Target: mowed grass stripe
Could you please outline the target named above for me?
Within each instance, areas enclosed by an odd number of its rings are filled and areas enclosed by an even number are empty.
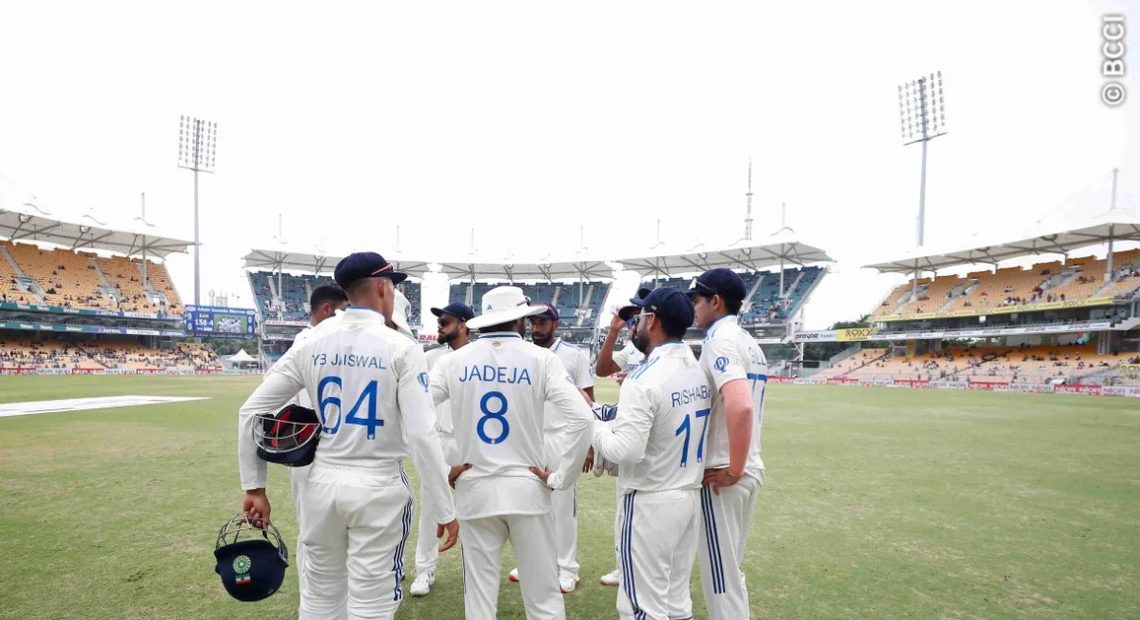
[[[1140,454],[1140,406],[1128,399],[869,388],[772,385],[769,389],[763,437],[767,476],[745,561],[754,615],[771,618],[907,617],[911,618],[1078,617],[1140,617],[1140,596],[1133,587],[1140,575]],[[228,599],[213,572],[212,549],[218,526],[239,507],[235,444],[236,409],[258,382],[257,377],[0,377],[0,402],[133,394],[211,397],[206,401],[0,419],[0,541],[0,618],[292,618],[298,601],[292,570],[283,591],[265,602],[245,605]],[[616,590],[597,585],[597,577],[613,568],[614,479],[584,476],[579,485],[581,586],[565,598],[570,618],[614,617]],[[462,609],[459,555],[450,551],[442,556],[436,586],[426,599],[405,598],[400,618],[461,618]],[[286,470],[271,466],[270,490],[275,520],[292,549],[297,540]],[[518,587],[504,579],[514,560],[504,553],[500,618],[524,618]],[[598,385],[599,400],[615,402],[617,387],[606,381]],[[694,576],[693,598],[697,617],[704,617],[700,586]],[[408,540],[406,569],[414,570],[414,547]]]

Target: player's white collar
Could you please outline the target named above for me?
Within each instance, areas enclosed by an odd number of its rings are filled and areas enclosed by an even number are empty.
[[[480,333],[479,339],[490,338],[517,338],[521,339],[521,335],[516,332],[510,331],[502,331],[500,332]]]
[[[707,338],[713,335],[717,329],[723,325],[738,325],[738,316],[733,314],[726,314],[709,325],[706,329],[705,333]]]

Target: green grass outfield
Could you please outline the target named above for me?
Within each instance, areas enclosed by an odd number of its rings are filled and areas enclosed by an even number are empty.
[[[1140,402],[1133,399],[874,388],[774,385],[769,390],[763,443],[768,479],[759,504],[746,562],[753,613],[762,618],[851,618],[1140,617]],[[0,418],[0,619],[293,618],[298,596],[292,569],[282,592],[261,604],[242,604],[227,598],[213,570],[212,549],[218,527],[239,508],[235,447],[235,412],[257,378],[0,377],[0,402],[130,394],[209,396],[209,401]],[[613,479],[587,476],[579,483],[581,587],[566,597],[569,618],[613,618],[616,589],[598,586],[597,576],[612,569]],[[398,617],[444,619],[463,617],[458,553],[444,554],[434,592],[424,599],[405,598]],[[285,470],[272,466],[269,491],[277,523],[292,547],[296,537]],[[504,580],[499,606],[502,618],[523,618],[518,587]],[[693,579],[696,617],[704,617],[699,582]],[[617,390],[612,384],[599,386],[599,399],[614,400]],[[413,550],[409,540],[407,568],[411,569]]]

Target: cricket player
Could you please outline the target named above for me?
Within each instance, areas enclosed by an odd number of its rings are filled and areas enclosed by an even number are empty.
[[[550,491],[571,489],[578,477],[589,443],[592,412],[555,354],[522,339],[526,317],[543,312],[544,306],[531,306],[519,287],[501,286],[487,292],[481,300],[482,314],[467,321],[468,328],[481,330],[477,340],[441,358],[433,370],[430,383],[434,403],[450,400],[458,465],[451,469],[457,512],[464,530],[463,556],[465,616],[470,620],[496,619],[502,547],[509,538],[517,559],[524,607],[528,620],[564,619],[564,601],[560,591]],[[564,448],[560,462],[550,471],[544,449],[545,405],[548,401],[565,421],[559,442]]]
[[[578,347],[566,343],[556,335],[560,320],[557,308],[549,303],[540,303],[546,310],[530,317],[532,342],[536,345],[554,352],[562,362],[574,385],[585,392],[592,402],[594,397],[593,378],[589,362],[589,355]],[[577,503],[576,485],[564,491],[554,490],[551,496],[559,570],[559,583],[561,592],[565,594],[574,590],[580,581],[577,553]],[[565,422],[551,404],[547,402],[544,415],[547,464],[555,467],[563,453],[563,447],[559,443]],[[518,569],[514,568],[507,576],[512,581],[518,582]]]
[[[641,299],[630,300],[645,307],[636,317],[633,338],[636,347],[648,356],[645,364],[629,375],[622,385],[619,398],[620,412],[612,422],[595,421],[593,433],[595,451],[598,456],[617,463],[622,525],[617,539],[622,569],[617,608],[622,619],[679,620],[693,617],[689,583],[697,548],[700,519],[700,492],[704,475],[703,462],[711,393],[707,376],[682,338],[694,318],[693,303],[684,292],[663,286]]]
[[[638,367],[645,359],[644,354],[639,351],[631,340],[619,351],[614,351],[617,339],[622,329],[628,327],[632,329],[633,317],[640,313],[640,308],[631,303],[620,308],[611,321],[610,328],[599,350],[596,365],[596,372],[598,377],[606,377],[619,373],[627,375]],[[643,287],[637,291],[636,299],[644,299],[652,290]]]
[[[474,310],[468,305],[457,302],[442,308],[430,308],[431,313],[437,317],[438,333],[437,342],[443,345],[426,353],[425,357],[429,374],[443,356],[470,343],[470,336],[466,321],[474,317]],[[419,532],[415,549],[415,577],[408,591],[414,596],[426,596],[434,584],[438,552],[436,543],[428,533],[434,529],[431,519],[437,508],[429,505],[431,496],[423,490],[421,484],[421,496],[423,500],[419,514]],[[450,406],[448,401],[436,405],[436,432],[441,442],[445,459],[454,458],[454,447]]]
[[[719,268],[707,271],[696,278],[688,291],[695,304],[695,324],[706,330],[700,361],[715,389],[712,396],[712,411],[708,433],[708,451],[705,461],[705,485],[702,491],[702,516],[700,563],[701,578],[707,610],[711,620],[736,620],[749,618],[749,601],[742,564],[753,514],[764,475],[760,446],[763,400],[767,379],[767,360],[753,337],[739,326],[737,316],[747,290],[741,278],[729,269]]]
[[[313,288],[309,301],[310,315],[309,324],[296,335],[292,346],[297,346],[304,342],[312,333],[312,329],[345,308],[348,304],[347,296],[339,286],[328,284]],[[304,594],[305,549],[301,542],[300,530],[304,512],[300,501],[301,489],[308,479],[309,466],[289,467],[298,532],[298,540],[294,555],[294,561],[298,578],[298,588],[299,596],[303,604]],[[293,400],[298,405],[309,408],[313,408],[307,392],[301,390]]]
[[[300,496],[303,509],[301,541],[306,556],[301,617],[307,619],[350,618],[392,618],[400,604],[403,549],[411,525],[412,497],[401,461],[410,452],[436,509],[437,534],[449,533],[440,550],[452,547],[458,538],[458,524],[445,476],[443,454],[433,430],[434,420],[424,356],[419,344],[385,326],[386,318],[392,316],[396,284],[407,278],[375,252],[351,253],[337,265],[333,277],[346,292],[351,305],[338,318],[315,327],[304,341],[291,347],[240,409],[238,448],[244,511],[256,521],[269,520],[271,507],[266,492],[266,464],[257,457],[252,432],[255,416],[274,413],[302,388],[316,405],[321,424],[321,440]]]
[[[622,329],[627,327],[632,330],[635,318],[641,311],[641,307],[631,303],[620,308],[611,321],[610,327],[599,350],[596,362],[596,372],[599,377],[606,377],[617,374],[619,386],[627,375],[634,371],[644,362],[645,356],[634,344],[632,339],[618,352],[614,352],[617,339]],[[608,586],[618,586],[621,580],[621,571],[620,550],[615,546],[615,555],[618,559],[617,568],[599,578],[600,584]],[[621,514],[620,506],[621,498],[619,489],[618,502],[619,509],[615,513],[614,525],[615,541],[619,538]],[[652,291],[643,287],[638,289],[636,299],[643,299]],[[594,454],[590,453],[586,459],[593,460]]]

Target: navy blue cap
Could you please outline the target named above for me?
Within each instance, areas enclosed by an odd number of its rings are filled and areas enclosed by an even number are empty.
[[[467,321],[475,316],[475,312],[471,306],[458,302],[454,302],[442,308],[432,307],[429,311],[438,318],[443,314],[447,314],[455,317],[463,321]]]
[[[337,264],[334,273],[334,279],[341,288],[346,289],[355,282],[361,279],[371,277],[387,277],[395,284],[399,284],[407,278],[407,274],[395,271],[392,265],[379,254],[374,252],[359,252],[348,255]]]
[[[635,305],[635,301],[645,299],[651,291],[651,289],[644,287],[638,289],[636,296],[630,300],[630,305],[623,306],[618,311],[618,316],[623,320],[628,321],[635,311],[639,309],[639,306]]]
[[[691,294],[700,294],[708,296],[719,295],[726,300],[739,302],[743,300],[747,293],[745,285],[739,275],[727,268],[714,268],[703,273],[695,279],[687,292]]]
[[[687,293],[668,287],[662,287],[651,291],[644,299],[632,298],[631,303],[641,308],[645,312],[652,313],[665,324],[675,327],[688,328],[694,323],[694,305]]]
[[[546,302],[535,303],[534,306],[539,306],[544,308],[543,312],[531,316],[531,318],[540,318],[557,321],[560,320],[559,312],[553,304]]]

